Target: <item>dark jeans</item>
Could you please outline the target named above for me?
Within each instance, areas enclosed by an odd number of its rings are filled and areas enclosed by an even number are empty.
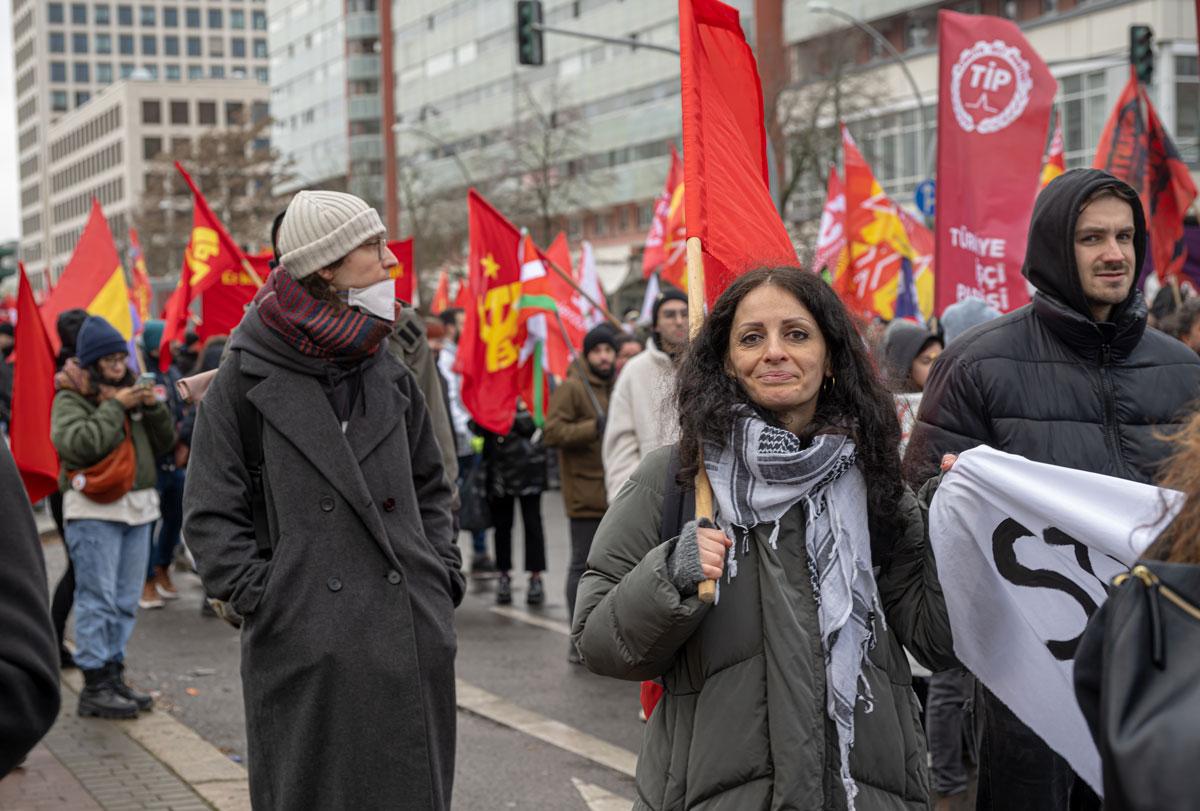
[[[571,546],[571,555],[566,586],[566,594],[568,609],[568,621],[573,623],[577,588],[582,575],[586,569],[587,559],[592,541],[600,523],[600,519],[582,519],[569,518]]]
[[[514,502],[519,500],[521,511],[525,545],[524,564],[527,572],[542,572],[546,569],[545,547],[540,507],[541,493],[524,496],[488,497],[493,521],[497,571],[507,574],[512,568],[512,532],[514,517]]]
[[[458,478],[456,483],[461,493],[464,482],[473,465],[481,463],[477,455],[469,454],[457,457],[458,463]],[[477,557],[486,556],[487,552],[486,535],[486,530],[471,532],[473,554]]]
[[[61,492],[55,492],[48,497],[52,516],[59,533],[67,560],[67,566],[54,591],[51,604],[52,620],[60,647],[62,646],[66,621],[72,609],[76,584],[74,569],[67,544],[63,518],[63,497]]]
[[[977,762],[973,717],[975,679],[964,667],[931,674],[926,701],[926,720],[928,744],[931,760],[932,787],[942,795],[957,794],[967,790],[969,781],[969,766]]]
[[[996,697],[982,687],[979,691],[979,707],[983,714],[983,733],[979,755],[979,787],[976,807],[978,811],[1099,811],[1101,806],[1098,798],[1083,781],[1078,779],[1066,761],[1052,750]]]
[[[156,486],[160,496],[160,507],[161,517],[152,536],[150,557],[147,575],[148,580],[153,576],[155,567],[169,567],[176,547],[180,538],[183,515],[183,494],[185,479],[185,469],[164,470],[160,468]]]

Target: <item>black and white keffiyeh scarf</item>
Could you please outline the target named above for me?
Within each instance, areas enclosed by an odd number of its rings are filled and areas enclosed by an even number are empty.
[[[770,425],[746,408],[737,415],[728,441],[722,448],[711,444],[705,448],[705,466],[718,508],[718,523],[727,529],[735,527],[742,531],[744,552],[748,544],[750,527],[773,522],[769,542],[776,549],[781,518],[796,502],[803,502],[806,516],[805,540],[810,577],[817,605],[827,684],[827,713],[837,726],[842,775],[850,811],[858,789],[849,770],[849,754],[854,742],[854,710],[861,691],[865,711],[871,712],[873,697],[861,671],[868,648],[874,645],[874,620],[883,617],[872,567],[865,480],[856,465],[855,442],[842,434],[817,435],[807,449],[793,433]],[[737,541],[730,549],[725,571],[729,580],[737,576]]]

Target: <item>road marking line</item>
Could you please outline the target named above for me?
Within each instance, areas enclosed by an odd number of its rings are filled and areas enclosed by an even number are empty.
[[[493,613],[534,626],[557,632],[569,636],[571,627],[566,623],[561,621],[539,616],[519,609],[505,606],[495,606],[488,609]]]
[[[515,704],[472,685],[460,679],[456,679],[458,707],[528,735],[631,777],[635,776],[637,755],[634,753]]]
[[[250,811],[250,802],[247,771],[244,767],[234,762],[189,727],[161,708],[140,716],[136,719],[116,722],[127,735],[174,773],[197,794],[219,811]],[[62,684],[77,695],[83,689],[82,674],[78,670],[62,673]],[[64,702],[71,699],[64,695]]]
[[[571,781],[583,799],[590,811],[630,811],[633,802],[610,792],[603,788],[583,781],[573,776]]]

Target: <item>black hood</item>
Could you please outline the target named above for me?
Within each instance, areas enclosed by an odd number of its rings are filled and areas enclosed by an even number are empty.
[[[1074,246],[1074,233],[1082,204],[1101,187],[1116,185],[1127,189],[1133,200],[1135,263],[1135,279],[1139,279],[1146,252],[1146,225],[1142,208],[1137,202],[1136,193],[1131,187],[1104,171],[1093,169],[1073,169],[1056,178],[1041,191],[1036,200],[1031,220],[1025,259],[1021,272],[1039,292],[1055,299],[1091,320],[1091,312],[1082,290],[1075,259]],[[1130,289],[1128,297],[1114,309],[1112,320],[1116,321],[1130,303],[1141,295],[1135,283]]]

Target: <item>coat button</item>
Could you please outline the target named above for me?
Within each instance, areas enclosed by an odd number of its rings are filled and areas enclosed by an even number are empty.
[[[395,570],[390,570],[387,575],[387,579],[389,583],[394,585],[399,584],[401,580],[401,576],[399,572]]]
[[[328,496],[321,499],[319,503],[322,510],[326,512],[331,512],[334,508],[334,500]]]
[[[327,585],[330,591],[335,592],[340,591],[342,587],[342,583],[338,577],[332,577],[327,581]]]
[[[390,512],[395,509],[395,498],[390,498],[385,499],[382,506],[385,511]]]

